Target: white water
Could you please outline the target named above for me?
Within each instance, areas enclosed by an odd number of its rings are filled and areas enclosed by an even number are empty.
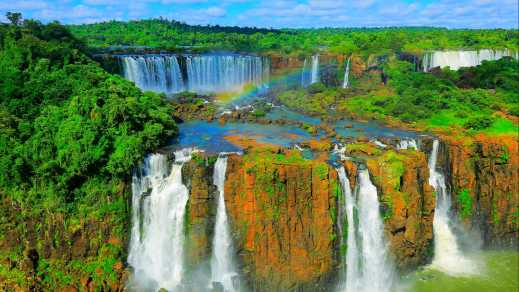
[[[262,58],[253,56],[224,55],[202,56],[189,56],[186,58],[188,81],[187,87],[189,91],[202,93],[219,92],[239,92],[243,90],[245,85],[259,86],[265,81],[265,65]]]
[[[397,149],[401,150],[405,150],[410,149],[418,150],[418,145],[416,140],[414,139],[402,139],[397,146]]]
[[[460,249],[457,238],[451,227],[452,221],[449,214],[451,207],[451,199],[446,187],[444,175],[437,169],[437,161],[439,145],[438,139],[433,142],[433,148],[429,160],[429,184],[434,188],[436,195],[436,204],[433,222],[434,246],[434,258],[431,267],[448,274],[455,275],[473,274],[478,273],[477,264],[465,256]]]
[[[165,155],[159,154],[152,154],[146,158],[143,166],[134,174],[132,182],[132,227],[128,261],[129,265],[133,268],[133,274],[129,284],[130,288],[136,290],[157,290],[161,288],[173,290],[181,283],[183,275],[184,218],[188,196],[188,190],[182,183],[182,164],[191,158],[191,149],[175,152],[175,163],[170,166]]]
[[[357,246],[356,232],[354,216],[355,202],[352,193],[349,181],[346,175],[344,167],[341,167],[336,169],[338,173],[339,180],[342,187],[344,197],[344,201],[341,205],[341,212],[345,210],[348,225],[346,245],[347,243],[347,251],[344,259],[346,264],[345,274],[344,269],[340,285],[339,286],[339,291],[360,291],[361,278],[359,272],[359,252]],[[339,230],[343,235],[345,231],[344,229],[343,231],[342,220],[339,220]],[[339,217],[342,217],[342,212]]]
[[[138,87],[146,91],[163,92],[168,94],[180,92],[185,89],[184,83],[179,65],[176,56],[127,56],[121,57],[123,68],[124,77],[128,80],[133,81],[136,85]]]
[[[186,90],[198,93],[239,92],[244,90],[246,85],[259,86],[268,81],[270,68],[269,62],[265,59],[257,56],[237,55],[191,55],[187,56],[165,55],[144,55],[140,56],[122,56],[121,60],[123,67],[124,78],[134,82],[140,89],[170,94],[176,93]],[[185,58],[185,71],[184,78],[178,61]]]
[[[309,83],[306,76],[307,74],[307,59],[305,58],[303,65],[303,67],[301,73],[301,87],[306,87]]]
[[[316,83],[320,81],[319,70],[319,55],[314,55],[312,56],[312,60],[311,79],[311,84]]]
[[[226,291],[230,292],[239,290],[233,284],[233,277],[238,275],[236,266],[233,259],[233,247],[229,227],[225,204],[224,191],[224,187],[227,164],[227,157],[220,155],[215,164],[213,177],[214,183],[217,187],[219,195],[218,196],[218,203],[215,230],[213,241],[213,252],[211,262],[211,270],[212,272],[211,281],[221,283]]]
[[[473,67],[479,65],[486,60],[497,60],[502,58],[505,56],[511,56],[519,60],[519,51],[513,52],[509,50],[496,50],[484,49],[477,51],[476,50],[468,51],[461,50],[455,51],[437,51],[429,52],[424,55],[423,66],[426,72],[435,67],[450,67],[451,70],[457,70],[462,67]]]
[[[369,292],[374,291],[383,292],[392,290],[394,282],[394,269],[388,253],[388,245],[384,236],[384,227],[380,211],[380,206],[376,188],[372,183],[370,179],[368,170],[364,169],[359,170],[357,194],[357,203],[351,194],[349,182],[345,173],[344,168],[337,168],[338,174],[343,189],[348,227],[347,236],[346,273],[346,277],[339,286],[339,291],[354,292]],[[358,225],[356,225],[355,218],[356,214],[358,217]]]
[[[343,88],[348,88],[349,84],[349,80],[350,64],[351,59],[350,57],[347,61],[346,65],[344,78],[343,83],[342,89]]]

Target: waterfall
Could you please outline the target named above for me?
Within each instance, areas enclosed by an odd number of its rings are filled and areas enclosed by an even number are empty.
[[[476,50],[468,51],[461,50],[455,51],[435,51],[429,52],[424,55],[423,66],[425,72],[426,72],[435,67],[450,67],[451,70],[457,70],[462,67],[471,67],[480,65],[484,60],[498,60],[506,56],[510,56],[518,59],[518,52],[515,53],[507,49],[503,50],[498,50],[484,49],[477,51]]]
[[[262,58],[253,56],[225,55],[199,55],[197,56],[188,56],[186,60],[187,67],[188,83],[187,87],[189,91],[203,93],[231,91],[235,92],[242,91],[245,85],[249,85],[259,86],[263,83],[265,71]]]
[[[236,266],[233,260],[233,249],[226,210],[224,194],[224,187],[227,163],[227,157],[220,155],[217,160],[214,167],[213,181],[218,190],[218,204],[217,209],[215,231],[213,241],[213,250],[211,262],[211,268],[212,274],[211,278],[212,282],[217,282],[221,283],[227,292],[237,291],[239,287],[233,283],[234,278],[238,275]]]
[[[418,145],[416,140],[414,139],[401,139],[398,144],[397,147],[398,150],[404,150],[411,149],[418,150]]]
[[[345,210],[348,230],[347,231],[347,241],[346,239],[347,249],[346,254],[344,259],[346,264],[345,269],[346,273],[343,273],[341,281],[342,282],[339,286],[339,291],[359,291],[361,287],[359,286],[360,282],[359,265],[359,252],[357,246],[354,215],[355,208],[355,204],[349,181],[346,175],[344,167],[336,168],[338,174],[339,180],[341,184],[343,192],[343,203],[341,203],[340,212],[340,216],[341,218]],[[339,221],[339,230],[341,234],[341,239],[343,239],[345,230],[342,225],[342,218]]]
[[[433,148],[429,160],[429,183],[435,191],[436,197],[436,204],[433,222],[434,248],[434,258],[431,267],[446,273],[454,275],[467,274],[472,274],[477,273],[476,264],[463,255],[459,247],[457,238],[451,227],[453,223],[449,215],[451,207],[451,199],[446,187],[444,176],[437,167],[437,162],[439,143],[438,139],[433,141]]]
[[[133,269],[133,274],[129,285],[136,290],[157,290],[161,288],[172,290],[180,285],[183,274],[184,218],[188,196],[188,190],[182,183],[182,165],[191,158],[191,150],[187,149],[175,152],[175,161],[171,167],[168,163],[166,156],[161,154],[152,154],[146,158],[143,165],[134,173],[132,183],[132,224],[128,263]]]
[[[344,168],[337,169],[339,178],[344,191],[345,206],[348,225],[347,237],[346,272],[346,280],[339,286],[339,290],[349,292],[357,291],[362,292],[379,291],[383,292],[392,290],[394,275],[392,262],[389,257],[387,244],[384,235],[384,227],[380,211],[380,206],[376,188],[372,183],[367,169],[359,169],[358,186],[356,194],[357,202],[352,197],[348,179],[345,174]],[[355,220],[357,216],[359,220]]]
[[[307,80],[307,76],[306,78],[307,72],[307,59],[305,58],[303,65],[302,71],[301,74],[301,87],[305,87],[308,86],[309,82]]]
[[[145,55],[141,56],[122,56],[121,60],[123,67],[124,78],[134,82],[140,89],[171,94],[187,90],[198,93],[239,92],[244,90],[247,85],[258,87],[268,81],[270,68],[269,62],[262,57],[242,55],[190,55],[186,56],[164,55]],[[185,74],[183,74],[179,63],[179,58],[185,58]]]
[[[319,55],[313,55],[312,58],[311,78],[311,84],[316,83],[320,81],[319,70]]]
[[[344,78],[343,83],[343,89],[348,88],[349,84],[349,80],[350,64],[351,59],[350,57],[347,61],[346,65]]]
[[[128,80],[133,81],[137,86],[143,90],[170,94],[179,92],[184,90],[184,84],[179,64],[176,56],[167,56],[152,55],[148,56],[125,56],[121,57],[123,68],[124,77]]]

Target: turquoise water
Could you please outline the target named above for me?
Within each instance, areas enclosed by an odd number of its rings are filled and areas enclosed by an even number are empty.
[[[477,276],[463,277],[453,277],[434,270],[431,270],[426,268],[416,272],[404,278],[401,286],[397,291],[408,292],[434,292],[438,291],[445,292],[505,292],[515,292],[519,291],[519,252],[515,251],[486,251],[475,257],[481,264],[481,271]]]
[[[224,139],[224,136],[231,135],[249,136],[260,142],[270,143],[286,147],[314,138],[309,133],[297,127],[288,125],[283,126],[241,123],[227,123],[222,125],[217,122],[195,121],[191,121],[185,123],[179,124],[179,137],[172,142],[177,148],[196,147],[213,153],[224,152],[240,151],[241,149]]]
[[[341,120],[333,123],[336,133],[344,137],[356,137],[365,136],[370,138],[383,137],[417,138],[420,133],[386,127],[380,124],[373,122],[358,122],[350,120]],[[321,125],[323,123],[321,119],[309,116],[290,110],[283,106],[273,108],[266,116],[267,119],[274,120],[281,120],[279,119],[301,122],[313,126]]]

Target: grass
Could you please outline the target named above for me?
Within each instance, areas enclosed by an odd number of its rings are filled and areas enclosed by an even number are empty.
[[[518,125],[514,124],[512,121],[505,118],[499,117],[494,122],[490,127],[482,131],[483,133],[491,135],[501,135],[506,134],[517,135],[519,130]]]

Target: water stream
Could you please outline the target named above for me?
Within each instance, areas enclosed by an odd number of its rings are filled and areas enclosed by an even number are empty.
[[[367,169],[359,169],[358,184],[356,195],[357,199],[356,202],[351,193],[349,182],[343,167],[337,169],[344,195],[344,199],[343,208],[346,212],[348,230],[346,231],[339,225],[342,232],[347,232],[346,272],[339,286],[339,291],[352,292],[390,291],[394,284],[394,268],[388,253],[388,244],[384,235],[384,224],[380,212],[380,206],[376,188],[371,182],[369,173]]]
[[[436,269],[445,273],[453,275],[476,274],[478,271],[476,263],[463,254],[458,243],[458,239],[452,228],[453,223],[450,217],[451,205],[451,198],[446,186],[444,175],[437,166],[438,153],[439,147],[439,140],[433,141],[433,148],[429,160],[429,184],[434,188],[436,196],[436,204],[433,222],[434,246],[434,257],[430,268]]]
[[[128,260],[129,265],[133,268],[133,274],[128,287],[132,290],[157,290],[161,288],[172,290],[180,285],[183,278],[184,216],[188,199],[188,189],[182,184],[182,165],[191,158],[191,149],[186,149],[175,152],[175,161],[172,166],[168,163],[166,155],[158,154],[148,155],[142,167],[135,172],[132,183],[132,190],[133,194],[132,201],[133,208],[131,237]]]
[[[238,275],[236,266],[234,262],[233,247],[227,215],[224,194],[224,187],[227,164],[227,157],[220,155],[217,160],[214,167],[213,182],[217,186],[218,194],[218,202],[216,218],[215,231],[213,241],[213,250],[211,262],[211,270],[212,272],[211,281],[221,283],[226,291],[230,292],[237,291],[239,287],[236,287],[236,276]]]
[[[343,83],[342,89],[343,87],[344,89],[349,87],[349,81],[350,63],[351,60],[350,57],[347,61],[345,69],[345,73]]]

